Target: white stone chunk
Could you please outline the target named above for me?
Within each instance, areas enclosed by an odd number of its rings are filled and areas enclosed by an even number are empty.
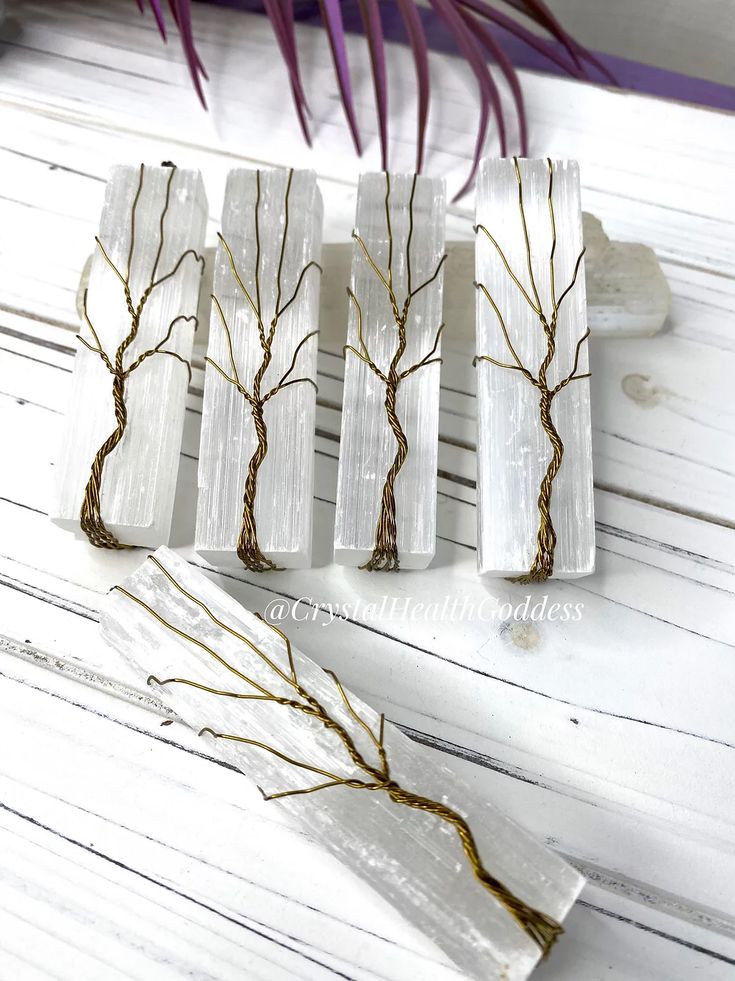
[[[400,316],[410,288],[414,292],[406,324],[406,346],[397,368],[398,374],[423,360],[440,357],[440,344],[434,345],[442,319],[442,268],[433,280],[444,253],[445,194],[443,181],[420,177],[408,174],[391,174],[389,204],[392,244],[388,232],[386,212],[386,174],[362,174],[358,185],[356,229],[375,265],[386,280],[391,269],[393,290]],[[398,453],[398,444],[386,412],[386,384],[354,351],[346,350],[346,360],[336,510],[334,559],[341,564],[360,567],[370,559],[376,543],[376,531],[386,479]],[[429,565],[435,551],[436,502],[440,364],[431,362],[400,381],[395,410],[409,450],[394,484],[397,550],[401,569],[421,569]],[[399,346],[399,333],[387,289],[372,267],[357,239],[352,246],[351,288],[362,314],[362,334],[370,359],[386,378]],[[348,344],[360,352],[358,305],[350,302]]]
[[[478,433],[478,568],[481,573],[510,577],[528,574],[537,551],[540,488],[553,456],[552,444],[541,422],[540,391],[517,367],[513,350],[521,365],[537,379],[548,350],[547,338],[538,314],[531,308],[538,300],[549,325],[553,321],[552,276],[552,226],[548,197],[549,172],[546,159],[518,161],[531,257],[531,278],[519,198],[519,186],[513,159],[488,159],[482,162],[477,189],[477,220],[497,242],[497,248],[480,228],[476,244],[476,276],[497,306],[497,312],[481,290],[477,291],[477,354],[514,367],[502,367],[482,359],[477,365]],[[561,468],[552,483],[551,516],[557,538],[553,559],[553,576],[569,579],[593,573],[595,552],[589,378],[575,378],[553,397],[550,416],[564,447]],[[567,293],[583,245],[578,166],[574,161],[554,161],[552,202],[557,233],[553,269],[558,317],[555,334],[555,352],[546,377],[550,389],[571,375],[579,343],[578,376],[589,372],[587,342],[581,340],[587,329],[584,270],[581,264],[575,283]],[[500,248],[519,284],[514,282],[499,253]],[[509,343],[504,339],[500,315],[506,325]]]
[[[588,323],[593,337],[621,338],[653,335],[663,327],[670,310],[670,289],[653,249],[640,243],[611,241],[606,234],[600,221],[595,216],[585,213],[583,218],[588,316]]]
[[[125,544],[153,546],[168,542],[174,503],[189,375],[186,365],[164,351],[190,361],[202,267],[195,255],[185,255],[175,274],[164,280],[188,250],[202,253],[208,212],[202,179],[198,171],[145,166],[141,186],[139,166],[113,167],[100,222],[99,241],[125,279],[131,245],[131,215],[139,186],[129,284],[134,306],[153,280],[158,280],[143,308],[137,335],[122,357],[123,368],[129,368],[142,354],[160,345],[160,352],[147,358],[126,377],[124,399],[128,417],[123,437],[103,462],[100,515],[108,531]],[[51,519],[65,529],[80,530],[80,510],[96,453],[117,427],[113,394],[113,376],[99,354],[80,344],[74,363],[71,398],[56,468],[56,497],[51,509]],[[97,247],[90,265],[86,312],[113,367],[117,350],[132,328],[122,283]],[[79,335],[93,347],[97,346],[90,327],[83,319]],[[171,324],[171,336],[161,345]],[[165,207],[170,182],[169,204]]]
[[[291,758],[345,777],[366,777],[354,766],[337,736],[316,719],[290,707],[265,700],[244,700],[218,695],[166,679],[183,678],[214,689],[248,694],[254,690],[217,662],[213,651],[272,694],[294,697],[294,688],[282,681],[246,643],[218,625],[217,620],[255,645],[288,673],[286,647],[278,634],[174,553],[163,547],[122,584],[125,591],[146,603],[148,610],[117,589],[111,592],[102,619],[102,636],[136,671],[143,685],[152,674],[157,695],[184,721],[198,731],[205,728],[254,740]],[[363,790],[337,785],[307,795],[286,797],[267,805],[285,808],[307,833],[394,906],[397,913],[432,939],[469,977],[484,981],[523,981],[539,960],[540,948],[474,876],[454,828],[439,817],[392,801],[384,790]],[[480,798],[432,751],[412,742],[391,724],[386,724],[384,742],[391,776],[402,788],[448,804],[465,816],[474,835],[484,867],[520,899],[558,921],[563,920],[581,890],[583,879],[574,869],[506,817],[492,803]],[[323,783],[326,777],[300,769],[258,746],[204,734],[208,748],[242,771],[267,794]],[[347,710],[333,678],[298,650],[292,652],[298,682],[350,733],[364,758],[380,766],[375,745]],[[377,734],[380,724],[378,714],[348,692],[351,707]],[[210,653],[163,625],[149,610],[210,649]],[[177,588],[174,582],[207,606],[212,616]],[[156,559],[173,578],[173,583],[155,563]]]
[[[281,310],[270,348],[270,359],[258,385],[261,400],[275,387],[294,363],[285,387],[262,404],[268,450],[256,472],[254,509],[258,546],[265,557],[279,567],[304,568],[311,564],[317,337],[302,340],[318,329],[320,272],[313,264],[320,261],[323,206],[314,171],[236,170],[229,173],[222,217],[222,235],[232,255],[237,272],[255,307],[259,306],[264,335],[267,342],[278,305]],[[251,396],[257,394],[255,379],[266,358],[260,337],[258,317],[235,277],[226,248],[220,240],[216,260],[213,291],[229,329],[233,357],[217,304],[212,306],[204,393],[195,548],[209,563],[225,566],[241,565],[236,551],[243,524],[245,487],[250,463],[259,446],[251,404],[213,365],[217,365],[232,379],[234,365],[241,384]],[[259,235],[256,240],[256,203]]]

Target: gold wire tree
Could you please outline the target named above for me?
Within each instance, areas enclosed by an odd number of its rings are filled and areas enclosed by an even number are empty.
[[[184,677],[159,678],[150,675],[147,683],[165,687],[171,685],[188,686],[215,696],[237,700],[270,702],[318,723],[335,737],[335,769],[328,769],[287,755],[270,745],[243,735],[220,732],[208,725],[199,731],[216,739],[248,745],[274,756],[291,766],[323,778],[316,785],[264,794],[266,800],[305,795],[339,786],[357,790],[386,793],[394,803],[433,815],[454,828],[475,877],[490,894],[503,905],[521,927],[538,945],[545,956],[564,929],[555,920],[521,901],[484,867],[472,832],[465,818],[449,806],[403,788],[392,776],[384,738],[384,717],[381,713],[377,733],[355,709],[337,676],[327,671],[350,718],[367,737],[375,752],[376,762],[370,762],[356,744],[354,736],[343,723],[333,717],[317,698],[306,689],[299,679],[289,638],[278,628],[255,614],[283,643],[286,665],[280,665],[250,638],[224,623],[202,600],[185,589],[154,555],[149,558],[175,590],[204,613],[209,620],[228,635],[241,642],[271,677],[271,681],[260,681],[236,667],[210,646],[169,621],[142,599],[120,586],[114,587],[141,607],[161,625],[197,648],[227,671],[245,691],[211,687]],[[304,742],[308,742],[310,728],[306,726]]]
[[[147,285],[136,302],[133,298],[130,284],[136,240],[136,213],[144,182],[145,167],[141,163],[138,183],[131,210],[130,240],[125,273],[121,272],[112,260],[99,238],[95,237],[96,244],[105,261],[115,274],[122,286],[126,308],[131,320],[130,330],[111,358],[104,349],[89,316],[87,304],[88,290],[83,293],[83,318],[93,338],[94,345],[79,334],[77,338],[87,349],[98,355],[112,376],[112,390],[116,427],[96,452],[84,493],[80,514],[81,528],[92,545],[102,548],[121,549],[132,547],[122,543],[106,527],[101,514],[101,493],[104,465],[109,456],[122,440],[128,424],[128,414],[125,400],[126,384],[131,374],[148,358],[157,354],[169,355],[186,365],[191,380],[190,363],[175,352],[165,348],[177,324],[185,322],[197,324],[196,316],[177,316],[170,323],[162,339],[154,346],[126,365],[124,356],[136,339],[147,302],[155,290],[176,275],[185,259],[190,256],[204,268],[204,258],[193,249],[185,250],[168,273],[159,276],[158,272],[165,241],[165,225],[176,168],[171,164],[166,187],[165,197],[159,219],[159,244]]]
[[[255,297],[248,289],[238,271],[231,249],[222,235],[218,236],[227,256],[233,276],[255,318],[259,341],[263,353],[261,361],[248,388],[241,380],[233,350],[232,332],[217,297],[212,295],[225,335],[231,374],[209,357],[205,359],[225,380],[234,386],[250,407],[257,443],[249,462],[244,489],[242,522],[237,544],[237,555],[247,569],[257,572],[277,570],[277,566],[263,554],[258,542],[256,516],[255,511],[258,473],[268,453],[268,434],[264,410],[269,400],[289,386],[304,383],[317,387],[313,379],[303,377],[291,378],[300,350],[318,331],[309,332],[299,342],[295,349],[289,366],[275,385],[269,388],[264,385],[265,376],[271,364],[280,318],[296,300],[308,269],[315,268],[321,273],[321,267],[316,261],[310,260],[301,271],[293,294],[286,302],[282,302],[282,275],[289,228],[289,203],[294,170],[290,169],[288,176],[284,204],[284,225],[277,272],[277,291],[274,314],[267,326],[262,315],[260,275],[261,253],[260,226],[261,188],[261,171],[256,170],[256,198],[254,222],[256,251],[254,276]]]
[[[484,361],[505,369],[517,371],[539,392],[539,419],[553,451],[540,485],[537,503],[539,515],[535,557],[528,573],[510,580],[524,584],[546,581],[553,574],[554,556],[557,539],[551,516],[551,506],[553,482],[559,471],[563,460],[564,446],[553,420],[551,410],[553,400],[572,381],[590,377],[590,373],[577,374],[580,351],[590,332],[587,327],[577,342],[571,371],[554,386],[548,385],[547,376],[556,356],[556,336],[559,313],[563,301],[575,286],[585,249],[581,250],[576,260],[571,280],[557,299],[556,291],[555,256],[557,240],[553,196],[553,162],[547,158],[548,174],[547,200],[552,241],[548,262],[549,268],[551,308],[549,316],[544,310],[534,275],[532,253],[523,199],[523,187],[518,158],[513,157],[518,193],[518,205],[524,240],[528,275],[530,284],[530,295],[511,266],[501,247],[485,226],[478,224],[474,233],[483,233],[497,252],[509,276],[537,318],[546,340],[546,350],[536,373],[522,363],[513,345],[503,315],[486,286],[475,282],[475,287],[482,292],[497,317],[505,344],[512,358],[512,363],[501,362],[487,355],[478,355],[473,362]]]
[[[385,273],[378,267],[364,241],[355,229],[352,234],[370,267],[386,292],[396,328],[396,346],[388,367],[384,372],[374,361],[363,336],[362,309],[354,292],[349,287],[347,293],[356,310],[358,349],[349,344],[344,347],[343,353],[350,351],[376,375],[385,387],[384,403],[387,421],[397,444],[396,452],[384,483],[371,558],[361,568],[370,571],[399,571],[400,565],[397,542],[395,483],[409,453],[409,444],[396,409],[397,396],[401,382],[421,368],[434,363],[441,363],[441,357],[434,357],[445,323],[439,324],[431,350],[417,362],[405,368],[400,368],[407,346],[407,327],[413,299],[437,278],[447,257],[442,255],[432,275],[414,289],[412,282],[411,249],[414,226],[414,200],[418,176],[414,173],[409,202],[409,225],[405,251],[407,290],[403,303],[399,303],[393,284],[393,254],[394,244],[390,211],[391,199],[390,175],[386,173],[385,213],[388,243],[388,261]]]

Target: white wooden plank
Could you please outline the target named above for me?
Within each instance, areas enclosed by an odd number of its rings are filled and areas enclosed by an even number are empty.
[[[314,618],[288,626],[355,688],[444,755],[593,874],[601,885],[574,917],[564,955],[540,969],[551,979],[720,977],[731,974],[733,955],[720,935],[732,927],[732,725],[726,695],[732,690],[733,486],[730,400],[735,294],[729,166],[735,123],[732,117],[523,73],[535,154],[580,159],[584,207],[599,215],[612,237],[637,239],[657,248],[674,293],[669,330],[652,340],[591,345],[599,573],[562,596],[586,604],[580,624],[417,624],[398,618],[372,624],[364,613],[330,626],[315,605],[353,601],[365,591],[363,578],[336,576],[329,566],[342,377],[338,342],[320,351],[314,573],[258,581],[223,580],[236,597],[258,607],[283,594]],[[319,30],[297,29],[315,114],[316,148],[307,152],[272,80],[260,67],[278,64],[272,33],[262,18],[195,6],[196,27],[212,77],[209,116],[198,110],[177,42],[162,47],[151,18],[139,18],[128,0],[103,5],[18,1],[25,33],[4,47],[0,99],[0,392],[0,420],[13,464],[0,473],[1,633],[21,642],[8,648],[48,667],[5,655],[2,668],[70,699],[86,717],[100,711],[170,738],[179,727],[161,728],[149,695],[130,689],[96,642],[96,610],[102,593],[140,561],[137,554],[110,557],[66,541],[44,518],[58,414],[67,398],[78,278],[89,251],[107,170],[115,161],[169,159],[204,170],[210,195],[209,239],[212,243],[227,170],[233,166],[294,163],[317,168],[325,201],[325,241],[345,240],[353,224],[355,176],[378,162],[371,85],[363,42],[350,40],[357,105],[368,138],[364,160],[354,159],[335,92],[330,55]],[[457,595],[498,603],[517,595],[502,584],[490,594],[478,590],[474,574],[474,385],[472,372],[447,329],[439,453],[438,558],[422,582],[381,585],[368,599],[420,591],[422,600]],[[335,935],[292,909],[314,885],[284,872],[282,906],[266,905],[274,920],[295,917],[302,941],[300,952],[273,955],[273,939],[241,941],[242,926],[202,943],[224,978],[233,958],[253,977],[372,977],[393,965],[394,950],[365,934],[359,899],[340,887],[334,903],[349,906],[351,927]],[[64,765],[80,748],[81,721],[72,714],[52,735],[40,734],[24,773],[38,772],[38,787],[24,791],[31,817],[73,829],[97,784],[109,792],[109,810],[128,811],[129,774],[152,754],[146,743],[116,743],[119,727],[83,748],[90,770]],[[19,916],[21,900],[36,918],[52,910],[54,930],[73,931],[93,894],[107,911],[131,893],[95,860],[64,913],[47,893],[16,900],[18,876],[0,915],[4,957],[20,980],[63,974],[70,950]],[[466,174],[475,126],[475,85],[467,68],[447,57],[431,55],[437,95],[429,132],[428,171],[449,175],[450,191]],[[189,805],[160,807],[152,791],[131,839],[118,831],[114,846],[169,870],[170,882],[195,883],[232,902],[233,875],[213,885],[201,862],[165,860],[144,836],[167,842],[172,818]],[[196,368],[189,396],[174,539],[189,558],[202,374]],[[411,99],[392,99],[391,130],[397,140],[392,166],[410,168],[415,124]],[[388,66],[396,91],[414,92],[413,69],[402,48],[390,45]],[[168,902],[150,907],[164,949],[175,935],[181,910]],[[182,783],[210,782],[209,763],[157,740],[155,746],[186,757]],[[215,810],[236,807],[227,826],[240,843],[241,789],[218,788]],[[37,691],[24,703],[25,729],[34,733],[54,714]],[[470,197],[451,209],[446,236],[470,238]],[[395,978],[435,976],[411,951],[395,961]],[[191,971],[201,962],[194,941],[213,934],[203,913],[186,952]],[[84,966],[105,949],[94,931],[81,930]],[[332,944],[328,967],[304,967],[303,949],[324,951],[326,935]],[[69,791],[62,808],[39,793],[64,777]],[[263,899],[238,887],[256,916]],[[242,858],[262,871],[262,852],[255,848]],[[84,825],[91,842],[111,823]],[[179,844],[199,844],[196,833],[184,826]],[[145,972],[133,949],[122,960]],[[12,854],[26,872],[22,844]]]
[[[0,917],[28,905],[58,938],[60,977],[95,977],[85,968],[86,958],[107,957],[114,950],[128,977],[166,977],[165,969],[199,964],[200,976],[233,977],[245,967],[249,976],[347,977],[401,979],[414,973],[437,980],[457,976],[439,963],[424,939],[403,927],[370,893],[300,835],[245,785],[233,800],[232,785],[244,783],[236,773],[186,749],[195,739],[180,723],[162,730],[159,718],[109,696],[93,696],[95,715],[66,701],[63,679],[35,670],[34,682],[53,681],[55,698],[4,679],[0,685],[3,726],[11,732],[24,721],[29,735],[25,750],[37,765],[29,771],[24,752],[5,758],[0,766],[3,801],[0,822],[9,843],[2,888],[10,899]],[[609,944],[609,930],[616,934],[619,950],[613,958],[614,977],[636,978],[635,965],[652,955],[658,966],[646,976],[670,979],[686,978],[686,971],[702,967],[711,978],[724,977],[733,943],[721,940],[702,946],[702,928],[682,923],[659,911],[632,918],[630,904],[598,890],[592,890],[573,918],[564,944],[543,969],[549,978],[569,978],[571,970],[594,970],[617,949]],[[80,975],[63,970],[72,950]],[[162,783],[170,806],[162,811],[157,800]],[[95,929],[84,928],[94,910]],[[95,737],[79,739],[82,714],[84,732]],[[379,964],[378,970],[362,967],[361,962]]]

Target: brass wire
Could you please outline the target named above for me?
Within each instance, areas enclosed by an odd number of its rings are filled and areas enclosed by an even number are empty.
[[[455,829],[464,853],[477,880],[507,911],[540,948],[544,958],[564,928],[553,918],[523,902],[485,868],[472,832],[466,819],[450,806],[404,788],[391,776],[390,764],[384,741],[384,716],[381,715],[377,733],[355,710],[337,676],[332,672],[328,672],[348,714],[368,736],[376,751],[378,763],[371,763],[358,748],[346,725],[331,716],[325,707],[303,685],[298,676],[289,639],[280,629],[260,618],[283,642],[288,664],[288,670],[281,667],[255,643],[220,620],[202,600],[185,589],[155,556],[148,557],[177,591],[197,607],[221,630],[244,643],[289,691],[289,695],[280,695],[248,677],[205,643],[171,623],[141,598],[119,586],[115,588],[146,611],[161,625],[208,654],[233,675],[255,689],[255,694],[223,690],[178,677],[159,679],[152,675],[147,680],[162,687],[174,684],[187,685],[216,696],[270,701],[316,721],[336,737],[343,759],[342,764],[336,757],[333,769],[326,769],[286,755],[271,745],[245,736],[220,732],[209,726],[202,728],[199,734],[252,746],[276,757],[295,768],[316,774],[326,779],[313,786],[263,794],[265,801],[304,795],[337,786],[384,793],[396,804],[431,814]],[[339,772],[349,760],[353,770],[346,775]]]
[[[268,401],[282,390],[294,384],[307,383],[318,389],[311,378],[291,378],[300,350],[319,331],[313,331],[305,335],[296,346],[289,366],[275,386],[263,392],[264,377],[272,361],[274,344],[280,319],[284,313],[296,300],[307,272],[313,267],[322,272],[321,266],[313,260],[307,263],[301,271],[294,292],[288,301],[282,305],[282,275],[289,228],[289,201],[294,172],[291,168],[288,176],[284,205],[284,225],[277,272],[277,294],[274,315],[267,328],[262,317],[260,274],[261,254],[260,221],[259,214],[261,206],[261,171],[256,170],[255,238],[256,246],[255,269],[255,299],[250,293],[238,271],[232,251],[222,235],[218,236],[226,253],[233,277],[254,315],[263,356],[252,380],[250,390],[241,381],[234,355],[232,334],[217,296],[211,295],[225,334],[231,374],[209,357],[205,359],[225,380],[235,386],[250,407],[257,443],[248,465],[244,489],[242,521],[237,543],[237,556],[248,570],[256,572],[277,571],[279,567],[264,555],[259,545],[255,511],[258,474],[268,452],[268,433],[264,410]]]
[[[512,582],[527,584],[546,581],[553,573],[557,537],[551,517],[553,482],[561,468],[564,452],[564,445],[554,423],[551,411],[553,399],[572,381],[590,377],[590,373],[577,374],[580,351],[590,332],[588,327],[576,343],[572,371],[554,387],[548,387],[547,376],[556,354],[556,333],[561,303],[575,286],[585,248],[581,250],[576,260],[571,281],[557,300],[556,292],[555,256],[557,241],[556,225],[553,201],[553,162],[547,157],[548,175],[547,200],[552,239],[549,260],[551,303],[551,315],[548,319],[542,307],[534,275],[532,251],[527,224],[523,196],[523,187],[518,158],[513,158],[518,191],[518,205],[524,240],[527,267],[533,300],[514,272],[499,243],[483,225],[475,225],[475,234],[482,232],[496,250],[509,276],[538,319],[546,338],[546,352],[536,374],[522,363],[513,345],[502,313],[485,285],[475,282],[475,287],[483,294],[497,317],[506,346],[514,363],[501,362],[487,355],[478,355],[472,362],[485,361],[502,368],[519,371],[539,392],[539,419],[553,451],[540,485],[537,503],[539,518],[535,556],[527,574],[511,578]]]
[[[177,353],[164,348],[177,324],[183,322],[193,322],[196,328],[198,322],[196,316],[177,316],[171,321],[163,338],[152,348],[144,352],[125,367],[124,356],[137,337],[146,303],[156,288],[176,275],[184,260],[191,255],[204,269],[204,259],[192,249],[184,251],[170,272],[156,279],[165,239],[165,219],[169,208],[171,191],[176,169],[172,164],[166,187],[165,198],[159,219],[159,245],[148,283],[137,303],[133,301],[130,284],[133,258],[136,240],[136,213],[143,187],[145,168],[141,163],[138,183],[131,210],[130,227],[130,242],[125,276],[115,265],[98,237],[94,239],[102,256],[122,284],[125,302],[131,321],[130,331],[117,348],[113,360],[103,349],[97,332],[89,317],[87,304],[88,290],[83,295],[83,317],[95,344],[89,342],[79,334],[77,338],[84,347],[97,354],[113,377],[112,390],[116,427],[98,449],[93,460],[80,511],[80,525],[91,544],[99,548],[122,549],[133,547],[122,543],[106,526],[101,514],[101,496],[103,473],[106,460],[122,440],[128,425],[128,413],[125,399],[127,378],[148,358],[155,354],[167,354],[186,365],[191,381],[191,365]]]
[[[395,456],[385,478],[377,522],[372,556],[359,568],[370,571],[399,571],[400,565],[397,542],[395,483],[409,453],[409,444],[396,408],[398,391],[403,380],[427,365],[441,362],[441,357],[434,357],[444,327],[443,323],[438,327],[432,347],[424,357],[406,369],[400,370],[400,364],[407,347],[407,324],[413,298],[432,283],[439,275],[447,256],[443,254],[433,274],[416,288],[412,288],[411,249],[414,227],[414,200],[418,175],[414,174],[409,202],[409,225],[406,246],[407,292],[403,304],[399,305],[393,286],[393,262],[394,240],[390,213],[391,195],[390,175],[386,173],[386,191],[384,200],[388,247],[387,271],[381,271],[360,235],[354,230],[352,236],[359,246],[366,261],[387,293],[396,328],[397,344],[387,372],[381,371],[371,356],[363,335],[363,314],[359,301],[351,288],[347,289],[348,297],[355,308],[359,350],[348,343],[343,350],[344,357],[348,350],[370,368],[385,387],[384,405],[387,421],[397,445]]]

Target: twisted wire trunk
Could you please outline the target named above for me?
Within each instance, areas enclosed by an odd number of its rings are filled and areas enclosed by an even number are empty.
[[[516,896],[498,879],[489,872],[484,865],[471,829],[466,819],[450,806],[404,788],[390,775],[390,765],[381,739],[379,746],[381,766],[376,766],[368,762],[358,748],[349,732],[337,721],[332,718],[322,704],[296,681],[293,686],[306,705],[284,699],[285,702],[318,719],[325,727],[338,735],[353,763],[374,781],[366,789],[386,792],[394,803],[424,812],[440,819],[455,829],[465,855],[477,880],[510,914],[518,924],[541,948],[543,957],[547,957],[553,945],[564,930],[558,922],[543,912],[530,906]],[[342,781],[349,785],[349,780]]]
[[[395,803],[428,813],[454,827],[474,875],[481,884],[513,917],[519,925],[541,948],[543,957],[547,956],[554,943],[563,932],[563,927],[555,920],[541,911],[531,907],[517,897],[498,879],[490,874],[483,864],[472,832],[466,820],[449,806],[404,789],[394,781],[390,781],[384,788]]]
[[[556,323],[552,320],[551,324],[543,323],[547,341],[547,352],[539,370],[538,385],[540,393],[539,406],[539,418],[552,449],[552,456],[540,485],[537,503],[539,518],[536,555],[528,573],[510,580],[522,584],[544,582],[553,575],[554,557],[557,538],[551,516],[551,504],[554,480],[559,472],[563,459],[564,445],[552,419],[551,408],[555,390],[550,390],[547,383],[547,372],[554,358],[556,350]]]
[[[279,568],[263,554],[258,542],[255,510],[256,502],[258,473],[267,455],[268,449],[267,428],[264,417],[264,401],[261,395],[261,387],[264,377],[272,359],[270,344],[263,343],[264,354],[262,362],[254,378],[252,395],[250,399],[251,414],[257,440],[257,444],[249,462],[243,498],[243,517],[237,545],[237,555],[248,570],[257,572],[274,571]]]
[[[264,418],[263,406],[257,403],[252,406],[252,417],[258,442],[249,462],[243,498],[243,512],[242,523],[237,545],[237,556],[249,570],[258,572],[276,570],[277,566],[263,554],[258,543],[255,510],[258,472],[267,454],[267,429]]]
[[[80,513],[80,526],[90,543],[96,547],[111,549],[125,549],[131,547],[120,542],[106,527],[101,515],[101,489],[104,465],[107,458],[120,443],[126,430],[128,417],[125,401],[125,377],[121,364],[116,364],[116,370],[113,376],[112,394],[117,425],[115,429],[100,446],[94,458],[89,478],[86,485]]]
[[[361,568],[370,571],[398,571],[400,567],[397,542],[397,530],[395,488],[395,481],[403,466],[408,454],[409,444],[396,410],[397,393],[400,381],[398,366],[405,352],[407,340],[406,336],[405,323],[399,322],[398,326],[399,342],[387,375],[386,393],[384,402],[388,424],[396,440],[397,448],[393,462],[387,473],[383,488],[376,530],[374,548],[370,559]]]

